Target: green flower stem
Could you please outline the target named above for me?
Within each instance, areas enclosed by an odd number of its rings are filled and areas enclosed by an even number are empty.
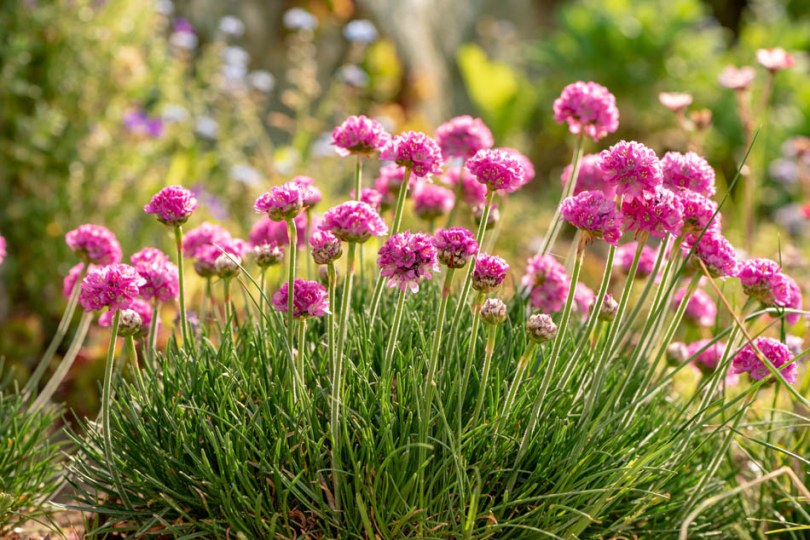
[[[266,276],[267,268],[263,266],[260,270],[260,281],[259,288],[260,286],[259,305],[259,323],[260,335],[263,337],[265,333],[265,310],[266,280]]]
[[[87,271],[88,263],[84,263],[82,270],[74,285],[56,332],[46,351],[28,380],[23,390],[23,394],[31,396],[37,387],[39,382],[46,371],[59,346],[60,346],[70,326],[77,304],[82,282]]]
[[[32,413],[41,409],[51,398],[71,368],[84,342],[87,333],[93,319],[93,312],[85,312],[82,316],[72,342],[65,355],[53,374],[50,378],[29,409]]]
[[[308,240],[305,242],[306,258],[306,270],[307,280],[314,280],[313,265],[313,260],[311,254],[312,247],[309,242],[309,239],[311,235],[312,219],[311,207],[306,207],[306,214],[305,237]],[[297,246],[297,239],[296,244]]]
[[[458,414],[458,425],[460,431],[462,424],[462,413],[467,393],[469,379],[476,347],[476,340],[480,323],[480,310],[484,300],[485,295],[480,292],[476,295],[473,306],[473,317],[470,335],[470,340],[468,345],[467,356],[462,378],[459,382],[459,390],[457,406]]]
[[[355,171],[355,185],[354,189],[355,195],[355,201],[361,201],[362,179],[362,155],[357,153],[357,157]]]
[[[651,273],[648,277],[644,288],[638,300],[622,326],[618,334],[618,342],[622,342],[627,333],[635,322],[647,298],[655,283],[655,279],[659,271],[667,250],[669,239],[668,236],[661,244]]]
[[[224,295],[225,313],[225,321],[226,331],[233,341],[234,335],[232,321],[233,313],[233,309],[231,293],[231,279],[229,278],[222,279]]]
[[[448,267],[442,290],[438,316],[437,317],[436,328],[434,333],[429,364],[429,369],[425,385],[425,392],[428,410],[431,405],[436,386],[435,378],[438,367],[438,358],[442,340],[443,330],[455,269]]]
[[[183,231],[181,225],[177,225],[174,229],[177,254],[177,261],[179,280],[179,301],[181,325],[181,333],[183,341],[183,346],[184,350],[188,351],[191,344],[189,336],[185,300],[184,270],[183,261]]]
[[[298,338],[297,342],[298,344],[296,359],[296,367],[295,379],[296,383],[299,387],[299,396],[302,401],[306,399],[305,363],[305,359],[306,353],[305,349],[306,323],[306,318],[301,318],[298,322],[297,328]]]
[[[381,376],[382,381],[387,381],[392,368],[392,362],[397,341],[403,313],[404,302],[407,289],[400,289],[398,297],[394,319],[392,324],[384,358],[384,363],[382,367]],[[383,382],[383,385],[387,384]]]
[[[394,217],[389,232],[389,236],[398,233],[400,228],[411,175],[412,167],[406,166],[404,178],[398,194]],[[373,329],[383,290],[388,279],[378,274],[373,292],[371,306],[369,312],[369,326]]]
[[[287,320],[288,326],[287,331],[288,342],[291,350],[294,345],[294,321],[293,317],[294,307],[294,282],[296,274],[297,230],[294,219],[290,218],[286,220],[288,229],[288,237],[290,240],[288,276],[288,301]]]
[[[537,254],[544,255],[549,253],[556,239],[562,224],[560,217],[561,205],[564,200],[573,194],[581,165],[584,146],[583,141],[583,134],[581,133],[575,138],[575,145],[572,160],[572,170],[568,181],[562,192],[561,198],[554,215],[550,223],[541,248]]]
[[[336,294],[336,273],[333,261],[327,264],[328,276],[328,294],[330,310],[327,317],[328,350],[329,368],[334,370],[335,360],[335,332],[334,313],[336,306],[335,300]]]
[[[211,279],[209,276],[206,280],[206,285],[205,290],[203,296],[201,310],[201,322],[202,326],[207,328],[209,307],[212,302],[212,290]]]
[[[150,322],[149,335],[148,333],[147,357],[150,363],[150,367],[154,368],[155,364],[157,335],[158,333],[159,309],[159,299],[155,296],[153,299],[152,314],[152,318]]]
[[[111,335],[105,367],[102,400],[102,424],[105,461],[110,470],[116,490],[123,501],[126,508],[129,512],[133,512],[133,508],[124,489],[118,470],[112,448],[112,428],[110,418],[110,410],[112,398],[112,383],[115,360],[115,349],[120,320],[121,310],[115,310],[111,326]]]
[[[144,395],[145,390],[145,386],[139,366],[138,361],[138,355],[133,336],[129,336],[125,339],[130,361],[130,365],[132,372],[133,378],[135,381],[141,395]]]
[[[497,339],[498,325],[489,325],[485,354],[485,356],[480,385],[471,424],[472,426],[476,426],[486,395],[486,387],[488,382],[495,345]]]
[[[454,188],[454,192],[455,196],[454,200],[454,204],[447,218],[444,228],[451,228],[455,220],[458,210],[462,203],[463,189],[463,183],[461,178],[464,165],[463,164],[458,167],[459,173],[457,182]]]
[[[515,402],[518,390],[522,382],[530,362],[535,358],[536,352],[539,344],[535,342],[531,342],[521,357],[518,361],[514,379],[510,387],[496,428],[496,432],[505,425],[505,421],[511,410]]]

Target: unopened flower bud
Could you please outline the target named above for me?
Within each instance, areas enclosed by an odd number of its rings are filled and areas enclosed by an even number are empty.
[[[193,266],[195,271],[200,277],[207,278],[213,277],[216,273],[216,269],[215,266],[205,259],[200,258],[195,260]]]
[[[507,311],[506,306],[503,301],[497,298],[490,298],[484,302],[480,309],[480,317],[483,322],[490,325],[495,325],[503,323],[507,317]]]
[[[232,278],[239,274],[240,270],[241,258],[229,254],[223,253],[216,259],[215,266],[216,272],[220,277],[225,279]]]
[[[253,254],[258,267],[265,268],[279,264],[283,257],[283,248],[279,246],[276,242],[264,243],[253,248]]]
[[[136,334],[142,329],[142,318],[137,312],[131,309],[126,309],[121,311],[118,333],[119,336],[124,337],[134,336]]]
[[[489,230],[494,227],[498,222],[500,218],[500,214],[497,206],[493,204],[490,211],[485,229]],[[473,217],[476,224],[480,224],[483,217],[485,207],[484,203],[473,207],[472,211]]]
[[[526,328],[529,339],[537,343],[544,343],[554,339],[556,337],[558,329],[550,316],[546,314],[535,314],[530,317],[526,324]]]
[[[684,362],[690,355],[687,346],[681,342],[674,342],[667,347],[666,352],[666,358],[668,363],[673,366],[676,366]]]
[[[313,234],[309,240],[312,249],[311,253],[314,261],[320,265],[325,265],[335,261],[342,256],[342,241],[330,232],[324,231],[318,231]]]
[[[607,322],[611,322],[616,318],[618,311],[619,306],[615,299],[613,298],[612,294],[607,294],[604,299],[599,316],[599,320]]]

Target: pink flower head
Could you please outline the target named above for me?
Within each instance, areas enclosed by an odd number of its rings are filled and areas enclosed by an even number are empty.
[[[399,191],[404,181],[405,173],[405,167],[394,164],[390,164],[380,168],[380,176],[376,179],[374,184],[375,188],[382,196],[380,207],[382,209],[390,208],[395,206]],[[409,188],[414,188],[418,182],[417,178],[412,176],[409,181]]]
[[[294,279],[293,302],[293,319],[305,319],[326,314],[330,308],[328,294],[326,288],[314,281],[310,281],[298,278]],[[289,294],[288,296],[289,283],[285,282],[274,295],[272,299],[272,304],[276,310],[283,313],[287,313]]]
[[[476,257],[472,280],[472,287],[477,291],[487,294],[496,290],[504,281],[509,270],[509,266],[503,258],[493,255],[482,254]]]
[[[372,236],[382,236],[388,233],[388,228],[384,221],[375,210],[366,203],[355,201],[348,201],[327,210],[319,227],[323,231],[329,231],[342,241],[364,243]]]
[[[803,310],[803,302],[802,291],[794,279],[788,275],[784,275],[790,294],[790,299],[788,303],[785,307],[798,310]],[[785,320],[791,325],[797,324],[801,314],[795,313],[787,313],[785,316]]]
[[[362,188],[360,194],[360,201],[365,203],[372,207],[375,211],[379,213],[382,205],[383,195],[381,192],[374,188]],[[350,195],[353,199],[355,196],[355,190],[351,190]]]
[[[126,308],[134,311],[140,316],[142,327],[141,325],[142,331],[138,334],[143,335],[147,333],[152,320],[152,307],[149,302],[141,298],[134,298],[128,308]],[[110,327],[111,325],[114,314],[114,310],[108,310],[100,315],[98,321],[99,326],[104,327]],[[160,323],[158,320],[158,326]]]
[[[491,132],[481,119],[466,115],[454,118],[443,124],[436,130],[435,139],[441,150],[443,159],[448,160],[454,157],[468,159],[474,155],[480,150],[491,148],[494,142]]]
[[[619,112],[616,106],[615,97],[603,86],[596,83],[579,81],[568,85],[563,90],[561,96],[554,101],[553,109],[555,121],[559,124],[567,122],[571,133],[575,134],[584,133],[592,137],[595,142],[617,130],[619,123]]]
[[[443,163],[439,146],[435,141],[423,133],[409,131],[396,136],[385,144],[381,151],[381,159],[395,161],[397,165],[410,167],[414,176],[420,178],[430,175],[441,175]]]
[[[645,194],[643,198],[637,198],[629,201],[625,200],[622,205],[622,211],[627,230],[634,230],[638,232],[645,231],[655,238],[665,238],[668,233],[676,237],[681,234],[683,223],[683,206],[680,200],[669,190],[659,186],[653,194]]]
[[[676,152],[668,152],[660,161],[663,174],[663,184],[674,191],[689,190],[710,198],[716,193],[715,180],[715,172],[705,159],[694,152],[683,154]]]
[[[206,221],[199,226],[185,233],[183,241],[183,250],[184,256],[193,258],[197,256],[197,252],[201,247],[215,242],[219,243],[230,240],[231,236],[229,232],[219,225],[210,223]]]
[[[362,115],[348,117],[340,126],[334,127],[331,144],[336,147],[336,153],[342,157],[346,157],[352,154],[357,154],[366,156],[371,155],[384,146],[391,138],[379,122]]]
[[[462,182],[461,191],[464,202],[471,207],[473,207],[484,204],[486,199],[487,189],[486,185],[479,183],[469,172],[466,168],[450,168],[442,178],[443,182],[455,188],[460,180]]]
[[[752,84],[756,76],[756,71],[750,66],[739,68],[729,65],[721,73],[718,78],[719,83],[724,87],[740,91],[745,90]]]
[[[132,255],[131,263],[146,282],[139,287],[140,295],[145,299],[158,298],[161,302],[166,302],[178,297],[179,293],[179,274],[178,267],[170,261],[168,256],[156,248],[147,247]]]
[[[717,314],[717,307],[714,301],[706,292],[701,289],[696,289],[693,295],[688,299],[685,314],[686,318],[699,326],[710,327],[714,325]],[[676,311],[682,302],[687,291],[687,287],[682,287],[676,291],[672,303],[672,308]]]
[[[120,262],[122,258],[121,247],[115,235],[105,227],[89,224],[85,224],[67,233],[65,237],[66,243],[77,256],[84,261],[99,265],[106,265]]]
[[[1,265],[3,261],[7,254],[6,249],[6,241],[4,237],[0,236],[0,263]]]
[[[78,263],[71,268],[63,280],[63,288],[62,293],[64,297],[69,298],[73,291],[74,287],[82,273],[85,263]],[[91,264],[88,269],[91,270],[96,266]]]
[[[273,221],[266,215],[260,218],[253,226],[248,236],[250,244],[253,247],[274,242],[280,246],[286,246],[290,244],[286,223]],[[296,245],[300,248],[305,246],[306,238],[306,214],[302,213],[295,217],[294,221],[296,225],[297,235]]]
[[[342,244],[340,240],[330,232],[324,231],[317,231],[310,237],[309,242],[312,248],[312,257],[317,264],[322,265],[331,263],[340,258],[342,254]]]
[[[230,254],[238,258],[242,258],[250,249],[249,244],[243,240],[239,239],[228,238],[214,244],[208,244],[200,247],[196,255],[196,259],[194,263],[194,270],[202,277],[211,277],[217,274],[215,266],[217,259],[225,252]]]
[[[617,268],[626,275],[630,272],[635,255],[638,248],[638,243],[634,241],[618,247],[615,254],[615,263]],[[636,277],[645,278],[651,274],[655,265],[656,251],[649,246],[645,245],[642,249],[636,271]]]
[[[466,167],[479,183],[486,185],[490,191],[502,190],[513,192],[522,186],[525,181],[525,172],[520,160],[511,153],[500,149],[493,150],[481,150],[466,162]]]
[[[717,203],[697,193],[690,191],[684,191],[675,195],[680,200],[683,207],[683,232],[692,234],[697,237],[707,226],[710,231],[720,232],[721,215],[718,213],[715,217],[714,214],[717,209]]]
[[[795,362],[785,365],[793,359],[793,355],[786,346],[773,338],[765,337],[759,337],[753,340],[756,347],[784,377],[786,381],[792,384],[797,381],[797,368]],[[746,372],[755,380],[761,380],[771,375],[771,371],[757,355],[752,346],[748,344],[733,358],[732,365],[734,372],[740,374]]]
[[[133,267],[118,263],[108,265],[90,269],[82,282],[79,301],[86,311],[100,311],[106,307],[112,310],[128,308],[139,294],[139,287],[146,282]]]
[[[432,241],[434,246],[438,251],[438,260],[449,268],[456,269],[462,268],[466,265],[470,258],[474,257],[479,251],[479,245],[473,233],[462,227],[453,227],[448,229],[439,229],[436,233]]]
[[[604,182],[616,186],[616,193],[624,195],[626,200],[641,198],[646,194],[654,193],[657,187],[661,185],[663,179],[661,164],[654,151],[642,144],[635,141],[628,142],[623,140],[606,150],[602,151],[600,166],[603,176]]]
[[[157,194],[153,196],[149,204],[144,207],[145,214],[156,214],[160,222],[170,226],[178,226],[186,222],[192,213],[197,207],[197,200],[191,191],[179,185],[173,185],[162,189]]]
[[[307,176],[299,175],[290,180],[288,183],[297,185],[302,192],[303,203],[304,207],[312,207],[318,204],[322,200],[323,196],[321,191],[315,184],[315,180],[312,178]]]
[[[557,311],[562,308],[565,303],[570,288],[571,278],[566,274],[564,266],[557,261],[552,255],[536,255],[528,260],[525,274],[522,279],[522,284],[530,289],[531,302],[534,308],[546,313]]]
[[[455,203],[455,195],[452,190],[435,184],[424,183],[417,187],[413,192],[414,212],[420,218],[430,221],[447,214],[451,211]]]
[[[693,102],[693,97],[687,93],[677,93],[661,92],[659,95],[659,100],[662,105],[674,112],[679,112],[684,110]]]
[[[411,289],[415,294],[419,289],[419,283],[432,277],[431,271],[438,271],[437,250],[434,246],[429,235],[422,233],[413,234],[407,231],[391,235],[379,250],[377,262],[381,269],[380,275],[389,278],[389,287],[399,286],[401,290]]]
[[[693,257],[700,259],[706,266],[710,274],[714,277],[731,277],[736,275],[738,270],[738,264],[736,260],[736,252],[728,240],[716,230],[710,230],[705,233],[697,244],[693,253]],[[683,248],[684,253],[688,253],[691,249],[697,237],[687,236]]]
[[[595,295],[594,291],[581,282],[578,282],[575,289],[573,311],[579,314],[581,322],[583,322],[588,318],[589,311],[595,300]]]
[[[257,199],[254,204],[254,209],[256,213],[261,214],[265,213],[274,221],[281,222],[299,215],[303,209],[304,205],[304,190],[308,188],[295,183],[289,182],[280,186],[275,186],[271,188],[270,192],[266,192]]]
[[[614,201],[605,197],[604,193],[600,191],[585,191],[576,196],[566,198],[561,205],[561,217],[588,235],[591,241],[595,238],[601,238],[609,244],[616,246],[621,235],[622,215],[617,209]]]
[[[519,161],[524,171],[524,178],[523,183],[524,185],[530,182],[535,176],[535,169],[530,159],[516,149],[507,147],[504,147],[499,149],[501,150],[510,153]]]
[[[756,58],[758,63],[770,71],[774,72],[785,69],[789,69],[795,65],[795,60],[792,54],[788,53],[781,47],[766,49],[759,49],[756,53]]]
[[[722,342],[718,341],[710,345],[711,339],[703,339],[687,345],[686,349],[688,357],[692,357],[705,347],[709,346],[694,359],[694,362],[701,371],[708,372],[714,371],[725,353],[726,345]]]
[[[601,154],[587,154],[581,158],[577,182],[574,188],[574,195],[578,195],[585,191],[593,191],[598,190],[603,192],[606,198],[614,199],[616,189],[614,185],[605,182],[600,166],[601,160]],[[572,167],[569,163],[562,172],[561,179],[563,186],[567,185],[572,172]]]
[[[788,306],[791,301],[791,288],[780,266],[772,260],[761,258],[763,259],[749,259],[739,264],[737,275],[741,282],[744,292],[749,296],[767,305]]]

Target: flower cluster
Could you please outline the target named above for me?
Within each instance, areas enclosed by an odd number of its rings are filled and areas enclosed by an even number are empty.
[[[490,191],[503,190],[510,192],[515,191],[525,183],[525,173],[520,159],[510,152],[503,150],[481,150],[466,162],[466,167],[479,183],[486,185]]]
[[[535,176],[535,169],[530,159],[516,149],[507,147],[501,148],[501,150],[509,153],[515,157],[520,163],[524,171],[524,177],[523,184],[529,183]]]
[[[792,384],[797,381],[797,368],[795,362],[785,365],[792,360],[793,356],[788,348],[777,340],[767,337],[758,337],[753,341],[756,347],[784,377],[786,381]],[[772,374],[770,369],[757,355],[749,342],[733,359],[733,371],[739,374],[747,372],[754,380],[761,380]]]
[[[381,159],[393,161],[401,166],[410,167],[413,175],[420,178],[430,175],[441,175],[443,162],[440,148],[435,141],[423,133],[410,131],[396,136],[385,144],[381,151]]]
[[[317,231],[310,237],[309,241],[312,248],[312,257],[316,263],[322,265],[331,263],[338,259],[342,256],[342,243],[335,235],[330,232],[324,231]]]
[[[541,344],[553,340],[556,336],[558,332],[558,328],[549,315],[545,314],[536,314],[529,317],[526,323],[526,329],[528,338],[532,341]]]
[[[208,244],[200,247],[196,254],[196,259],[194,263],[194,270],[202,277],[210,277],[218,274],[216,267],[216,263],[219,258],[224,252],[240,259],[245,254],[249,251],[250,247],[246,241],[240,239],[228,238],[221,241],[215,244]]]
[[[297,278],[294,280],[293,295],[293,313],[292,315],[294,319],[304,319],[317,316],[321,316],[328,312],[330,308],[328,297],[328,293],[325,287],[314,281],[310,281]],[[287,313],[288,309],[289,291],[289,283],[285,282],[274,295],[272,298],[272,304],[276,310],[283,313]]]
[[[84,224],[64,235],[66,243],[77,256],[84,261],[99,265],[106,265],[120,262],[122,258],[122,252],[121,247],[115,235],[105,227],[89,224]]]
[[[477,291],[487,294],[496,290],[504,281],[509,270],[509,266],[503,258],[493,255],[481,254],[476,259],[472,279],[472,287]]]
[[[696,289],[693,294],[687,301],[685,312],[686,318],[699,326],[710,327],[715,324],[717,313],[717,307],[714,301],[706,292],[701,289]],[[676,291],[672,303],[672,308],[677,310],[680,305],[683,301],[688,288],[682,287]]]
[[[507,320],[507,308],[504,302],[497,298],[489,298],[485,300],[480,309],[480,316],[483,323],[490,325],[494,325],[501,324]]]
[[[273,186],[270,191],[263,194],[254,202],[254,211],[259,214],[267,214],[271,220],[279,222],[293,218],[300,214],[304,206],[304,188],[300,184],[294,183],[287,183],[280,186]]]
[[[249,233],[248,238],[251,246],[255,247],[267,243],[275,243],[280,246],[286,246],[290,245],[287,225],[283,222],[278,222],[271,220],[268,216],[264,215],[253,225]],[[296,242],[297,247],[301,248],[306,245],[306,233],[307,217],[305,213],[301,213],[293,219],[296,226],[296,233],[297,237]],[[312,228],[314,228],[316,220],[313,220]]]
[[[707,197],[713,196],[716,192],[715,181],[715,172],[705,159],[694,152],[683,154],[676,152],[668,152],[660,161],[664,185],[675,191],[684,190],[695,192]]]
[[[321,191],[315,184],[315,180],[309,176],[299,175],[290,180],[287,184],[294,184],[301,190],[303,205],[306,208],[310,208],[318,204],[322,200],[323,196]]]
[[[279,264],[283,258],[283,249],[275,242],[259,244],[253,247],[253,255],[258,267],[265,268]]]
[[[736,253],[733,247],[730,243],[723,235],[716,231],[711,230],[702,236],[697,244],[694,243],[695,237],[687,237],[685,243],[682,248],[687,254],[694,245],[693,257],[696,257],[705,264],[710,274],[714,277],[731,277],[736,276],[738,269],[738,264],[736,258]]]
[[[210,223],[206,221],[199,226],[190,230],[184,235],[183,244],[183,252],[185,257],[194,258],[198,256],[199,249],[204,246],[215,243],[220,244],[231,240],[231,234],[219,225]]]
[[[148,214],[153,214],[157,215],[159,221],[169,226],[178,226],[186,222],[191,214],[198,206],[197,200],[191,191],[179,185],[173,185],[162,189],[157,194],[153,196],[149,204],[145,205],[144,212]]]
[[[133,267],[123,264],[116,263],[90,269],[82,282],[79,301],[86,311],[99,311],[105,308],[113,310],[128,308],[139,294],[139,287],[146,282]]]
[[[455,195],[452,190],[435,184],[423,183],[416,188],[413,193],[414,213],[421,218],[430,221],[447,214],[451,211],[455,203]]]
[[[683,225],[683,206],[679,198],[674,195],[670,190],[659,186],[652,194],[646,194],[642,197],[623,201],[622,208],[626,230],[633,230],[638,232],[647,231],[652,237],[664,239],[668,234],[676,237],[681,234]]]
[[[623,140],[606,150],[602,151],[600,166],[605,183],[615,186],[617,194],[624,195],[626,200],[630,200],[644,197],[644,195],[653,194],[663,181],[661,164],[654,151],[642,144],[635,141],[628,142]]]
[[[707,234],[711,231],[716,233],[720,231],[721,215],[718,213],[715,217],[714,215],[717,210],[717,203],[695,192],[689,191],[682,191],[676,195],[683,207],[683,232],[691,234],[698,237],[702,231],[708,227]]]
[[[437,254],[438,260],[449,268],[456,269],[462,268],[468,263],[469,259],[475,256],[479,250],[479,245],[473,233],[462,227],[455,227],[447,229],[441,229],[437,231],[432,241],[434,246],[437,250]]]
[[[689,93],[666,92],[661,92],[659,95],[659,100],[662,105],[674,112],[680,112],[686,109],[693,101],[693,97]]]
[[[388,228],[383,219],[366,203],[355,201],[349,201],[327,210],[319,227],[323,231],[329,231],[342,241],[364,243],[372,236],[382,236],[388,233]]]
[[[379,213],[382,207],[383,195],[381,192],[374,188],[362,188],[360,192],[359,200],[367,204]],[[355,190],[351,190],[350,195],[354,199],[356,195]]]
[[[168,255],[155,248],[146,247],[133,254],[130,260],[132,265],[145,281],[139,288],[140,295],[146,299],[157,298],[164,303],[178,297],[179,291],[179,276],[178,267],[170,261]]]
[[[753,82],[756,76],[754,68],[747,66],[740,68],[729,65],[721,73],[718,78],[719,83],[726,88],[742,91],[747,89]]]
[[[704,339],[691,343],[686,346],[686,354],[688,358],[698,354],[694,361],[697,367],[702,371],[714,371],[725,352],[726,346],[723,342],[718,341],[710,345],[711,339]],[[708,348],[699,353],[704,347]]]
[[[412,292],[417,292],[421,282],[432,277],[431,271],[439,271],[437,252],[429,235],[422,233],[412,233],[407,231],[395,234],[388,238],[379,251],[377,262],[381,269],[380,275],[389,278],[389,287],[399,286],[402,291],[410,288]]]
[[[352,154],[371,155],[384,146],[390,140],[390,136],[378,121],[359,115],[361,116],[351,116],[333,130],[331,144],[336,147],[336,151],[341,157],[346,157]]]
[[[452,119],[436,128],[435,139],[441,150],[444,160],[456,157],[468,159],[474,155],[480,150],[491,148],[494,142],[491,132],[481,119],[472,117],[468,115],[464,115]]]
[[[792,68],[795,64],[795,60],[792,54],[788,53],[781,47],[766,49],[760,49],[756,51],[756,58],[758,63],[767,69],[772,72]]]
[[[133,311],[138,317],[140,321],[140,326],[141,330],[140,335],[145,335],[147,330],[150,326],[153,314],[151,305],[146,301],[140,298],[134,298],[128,308],[122,311],[121,320],[121,325],[125,325],[125,313],[129,310]],[[114,310],[108,310],[100,315],[98,321],[99,326],[103,327],[107,327],[111,326],[114,314]],[[158,319],[157,323],[160,328],[160,320]]]
[[[618,248],[615,253],[615,264],[618,269],[626,275],[630,273],[638,246],[637,242],[634,241],[623,245]],[[651,274],[655,265],[656,251],[649,246],[645,245],[642,249],[636,271],[636,277],[645,278]]]
[[[749,296],[767,305],[788,306],[791,301],[791,287],[778,264],[771,260],[764,259],[750,259],[740,263],[737,274],[745,293]]]
[[[560,124],[567,122],[570,132],[574,134],[584,133],[592,137],[595,142],[617,130],[619,123],[619,113],[614,96],[605,87],[593,82],[584,82],[580,81],[569,85],[564,88],[560,97],[556,99],[553,105],[554,119]]]
[[[561,217],[575,227],[585,232],[591,240],[595,238],[601,238],[609,244],[616,246],[621,235],[622,215],[617,209],[614,200],[606,198],[602,191],[584,191],[578,195],[566,198],[561,205]]]
[[[584,191],[593,191],[598,190],[603,192],[606,197],[612,199],[615,195],[615,186],[605,181],[600,165],[601,159],[601,154],[587,154],[581,158],[579,166],[579,171],[574,189],[574,195],[578,195]],[[572,169],[572,165],[568,164],[563,171],[561,175],[561,181],[564,187],[570,180]]]
[[[486,185],[479,183],[469,172],[466,168],[450,168],[442,178],[442,181],[455,188],[460,180],[462,182],[461,193],[464,201],[468,206],[473,207],[484,204],[486,199],[487,189]]]
[[[552,255],[536,255],[528,260],[525,274],[522,279],[522,284],[530,289],[531,302],[533,307],[544,312],[552,312],[560,310],[564,305],[570,287],[571,279],[566,273],[564,267]]]

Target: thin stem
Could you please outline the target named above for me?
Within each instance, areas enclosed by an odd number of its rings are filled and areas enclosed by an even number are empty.
[[[225,319],[226,331],[230,336],[232,341],[234,336],[232,322],[231,320],[233,316],[233,310],[230,285],[231,279],[229,278],[222,279],[224,293],[225,313]]]
[[[497,339],[498,325],[489,325],[485,354],[484,364],[482,369],[481,382],[479,387],[478,396],[471,424],[473,426],[477,425],[478,420],[486,395],[486,387],[488,382],[495,345]]]
[[[260,279],[259,312],[259,323],[260,335],[264,337],[265,329],[265,310],[264,303],[265,305],[266,277],[267,267],[262,267],[260,270]]]
[[[434,381],[438,365],[438,360],[446,314],[455,269],[449,267],[444,281],[438,316],[431,349],[431,354],[429,362],[429,369],[426,381],[425,391],[428,410],[431,404],[436,385]]]
[[[287,219],[288,237],[290,239],[289,260],[288,285],[288,308],[287,312],[288,334],[288,342],[292,350],[294,341],[294,321],[293,317],[294,309],[294,284],[296,273],[296,253],[297,249],[296,245],[297,233],[296,225],[294,219]]]
[[[133,378],[136,382],[136,384],[141,395],[144,395],[145,386],[138,363],[138,355],[133,336],[129,336],[125,339],[130,360],[130,365],[132,372]]]
[[[296,384],[299,385],[299,395],[302,400],[306,398],[305,365],[305,359],[306,353],[305,349],[306,323],[306,319],[302,318],[298,323],[298,346],[296,360],[296,375],[295,373]]]
[[[385,353],[381,380],[386,381],[391,372],[393,356],[397,341],[403,313],[404,302],[407,289],[400,289],[397,302],[394,319],[392,325]]]
[[[356,202],[361,200],[362,180],[362,155],[357,153],[357,157],[355,171],[355,189],[354,187],[355,198]]]
[[[560,218],[561,205],[564,200],[572,195],[575,189],[581,164],[584,146],[583,141],[583,134],[580,133],[575,140],[575,145],[571,164],[572,168],[570,177],[562,193],[560,201],[549,225],[549,228],[544,238],[543,245],[537,254],[544,255],[549,253],[555,241],[561,227],[562,221]]]
[[[183,233],[181,224],[174,227],[177,255],[177,262],[179,278],[179,300],[181,324],[181,333],[183,341],[183,347],[186,351],[192,345],[189,337],[186,311],[185,298],[184,272],[183,261]]]
[[[496,428],[496,432],[505,425],[506,418],[513,406],[515,401],[518,389],[521,384],[529,364],[535,357],[538,346],[537,342],[531,342],[518,361],[514,379],[510,387]]]
[[[153,297],[152,316],[152,320],[151,318],[148,339],[148,346],[147,357],[150,363],[150,367],[155,367],[156,345],[158,332],[159,312],[159,301],[158,297]]]
[[[476,340],[480,323],[480,309],[484,299],[484,294],[479,292],[476,296],[473,309],[473,319],[470,334],[470,340],[468,346],[467,356],[462,378],[459,382],[459,392],[457,405],[459,430],[461,429],[462,412],[464,405],[471,370],[476,347]]]
[[[333,261],[327,264],[328,276],[328,292],[330,311],[327,315],[328,352],[329,367],[334,370],[335,362],[335,337],[334,312],[336,308],[335,300],[336,292],[336,274]]]
[[[619,341],[623,340],[625,336],[636,320],[654,284],[664,258],[666,253],[666,249],[670,238],[666,237],[659,247],[659,251],[656,258],[654,265],[643,290],[633,309],[627,318],[618,334]]]

